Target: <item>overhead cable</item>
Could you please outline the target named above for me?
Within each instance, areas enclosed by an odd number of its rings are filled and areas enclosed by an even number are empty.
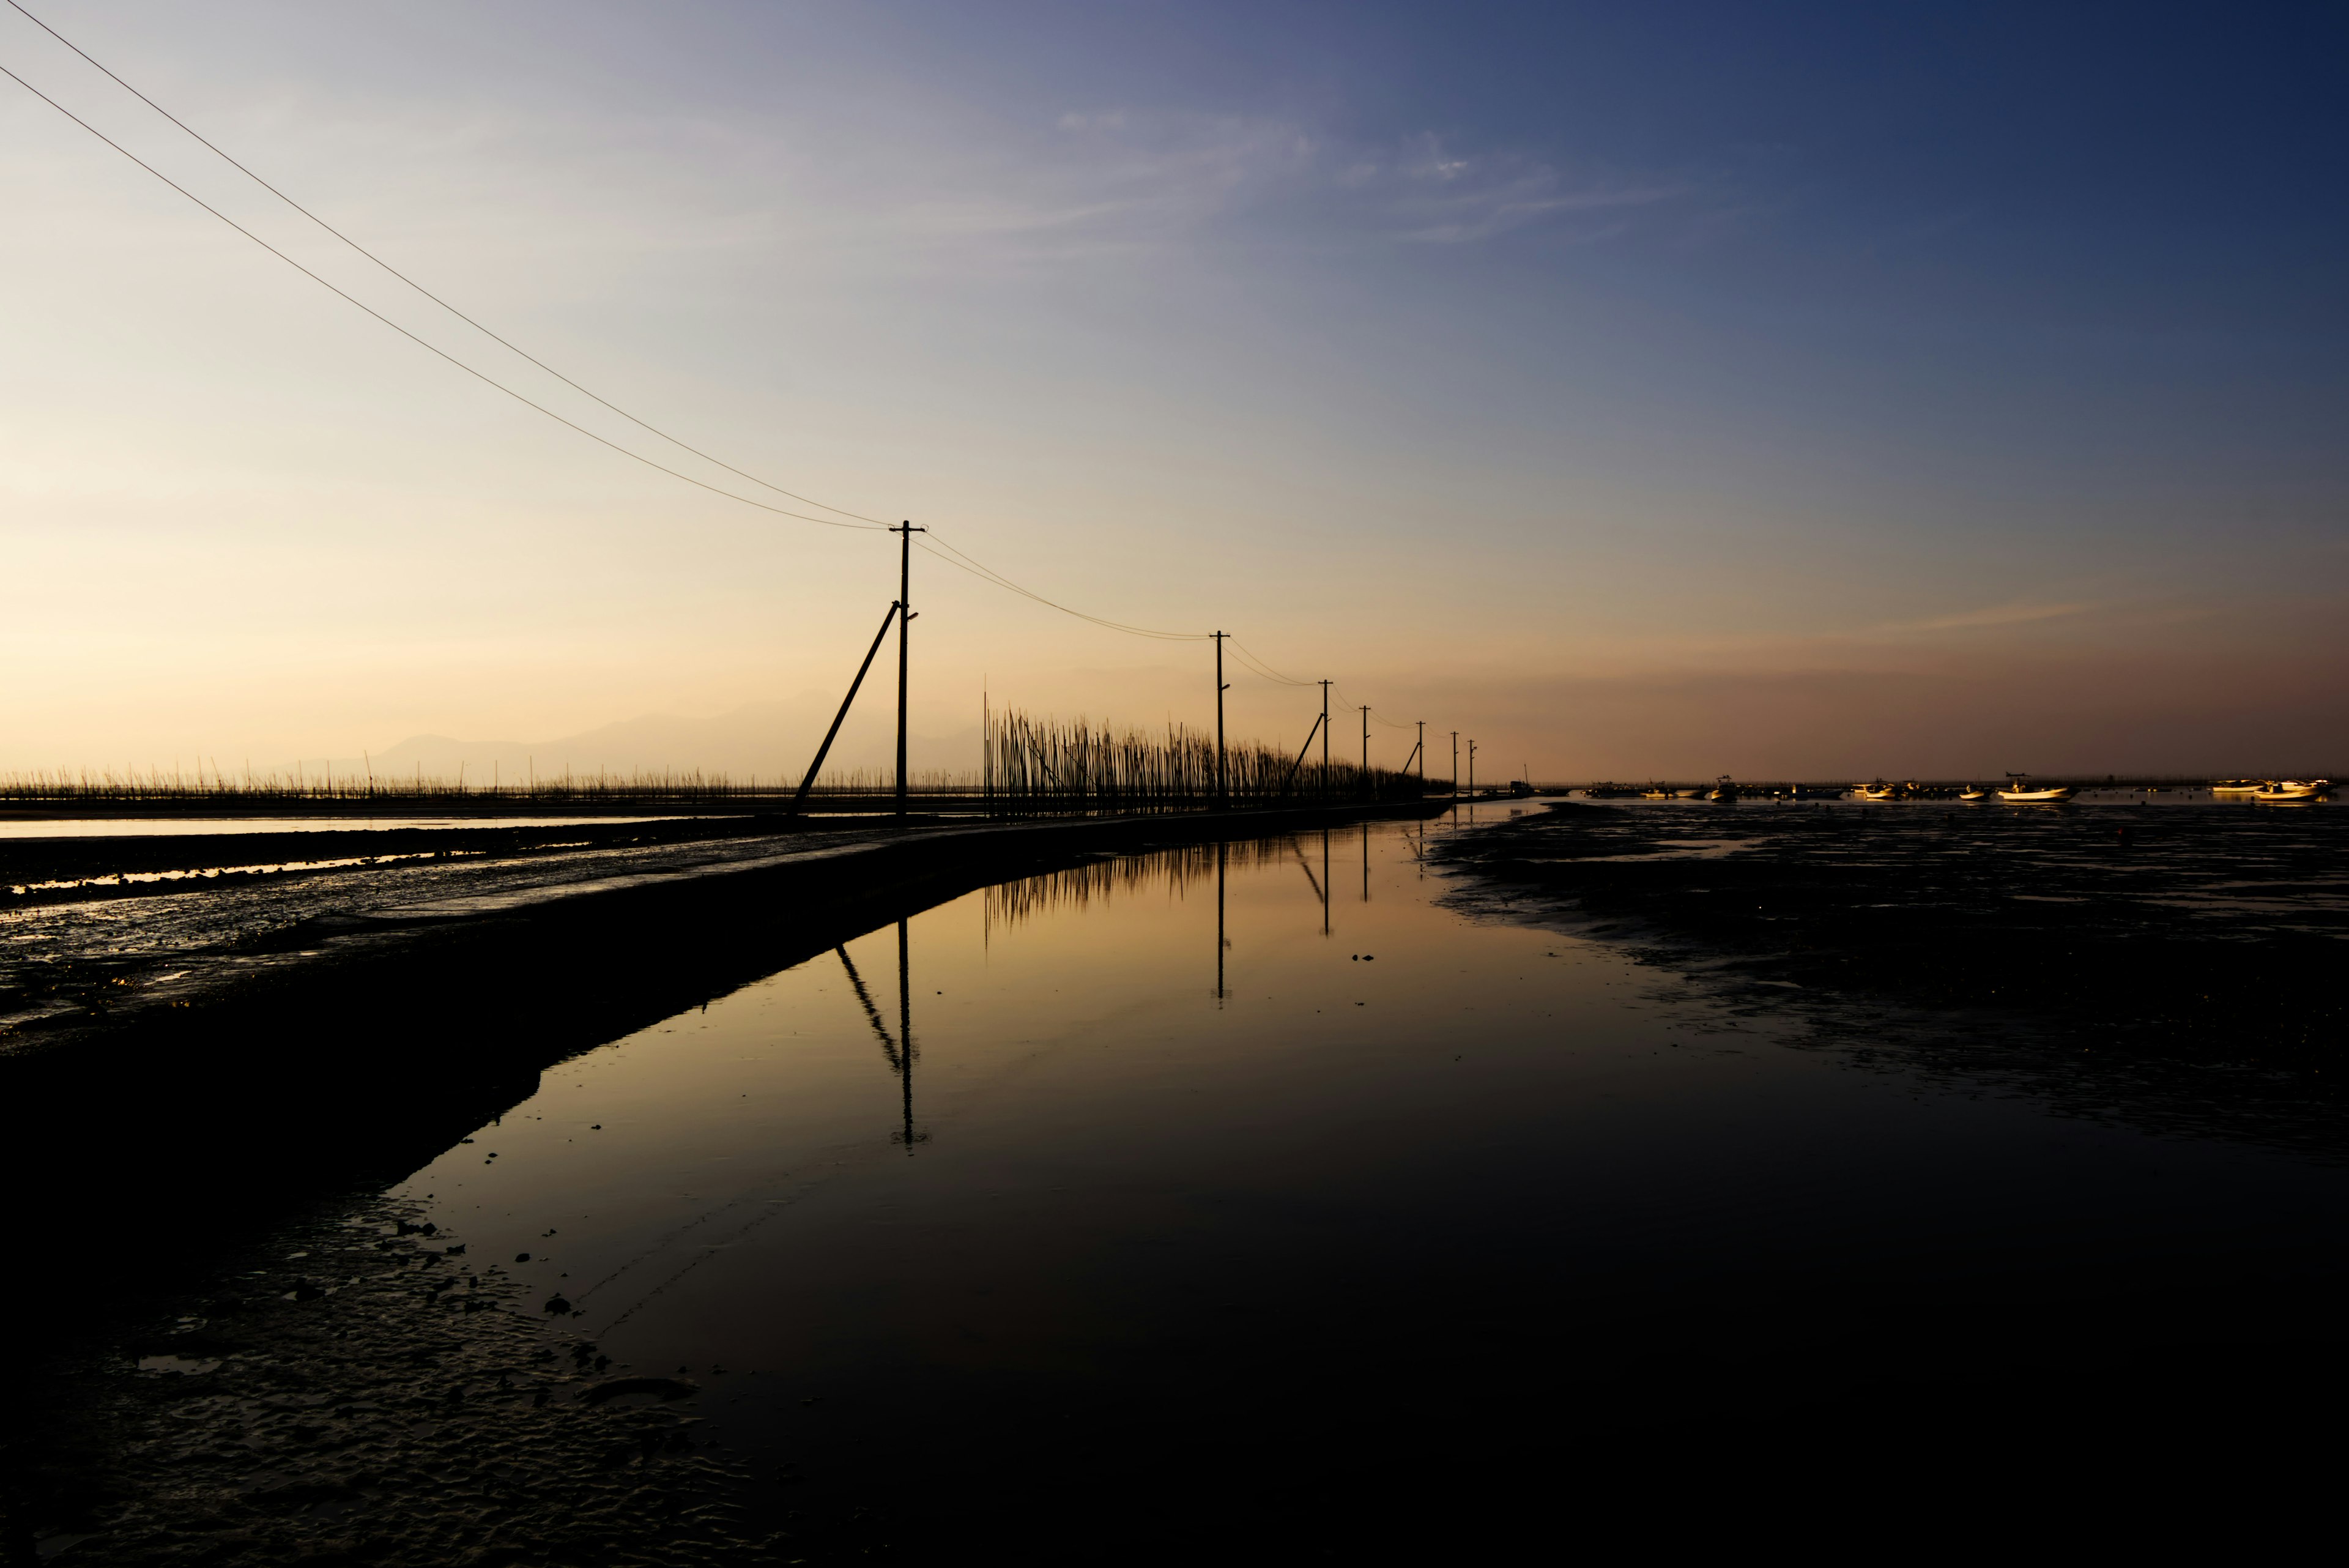
[[[1058,603],[1011,580],[936,536],[934,529],[925,539],[916,541],[916,545],[939,559],[985,581],[1065,614],[1110,629],[1141,637],[1164,640],[1206,641],[1212,633],[1174,631],[1145,628],[1108,619]]]
[[[1227,642],[1247,667],[1263,678],[1278,684],[1301,687],[1318,685],[1317,681],[1291,677],[1276,670],[1233,637],[1227,639]]]
[[[781,487],[717,458],[653,425],[575,381],[438,296],[300,203],[179,119],[15,0],[5,0],[8,5],[182,131],[301,215],[421,296],[504,348],[622,418],[684,451],[776,493],[877,527],[886,527],[885,520],[849,511]]]
[[[864,531],[882,531],[881,524],[810,516],[760,502],[686,474],[628,449],[570,420],[448,353],[354,296],[235,222],[109,137],[3,65],[1,72],[116,151],[278,259],[403,337],[510,398],[632,460],[716,494],[774,514],[825,525]]]
[[[636,462],[730,500],[792,519],[862,531],[887,531],[885,521],[816,500],[734,466],[649,423],[577,382],[440,296],[331,224],[215,144],[15,0],[5,2],[21,15],[210,151],[329,234],[456,318],[601,406],[680,450],[780,495],[854,521],[812,516],[762,502],[685,473],[610,440],[554,410],[438,347],[325,278],[174,181],[5,66],[0,71],[125,158],[276,258],[401,336],[514,400]],[[1161,640],[1206,641],[1211,633],[1174,631],[1129,624],[1083,612],[1038,594],[933,535],[919,545],[940,560],[994,586],[1106,629]],[[1288,685],[1312,685],[1280,674],[1242,649],[1242,662],[1268,680]]]

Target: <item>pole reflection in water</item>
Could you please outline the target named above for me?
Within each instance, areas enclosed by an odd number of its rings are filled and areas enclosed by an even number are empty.
[[[923,1135],[916,1134],[913,1111],[912,1072],[917,1051],[910,1023],[910,994],[909,922],[902,918],[897,923],[898,973],[900,994],[900,1037],[901,1044],[899,1074],[902,1082],[903,1129],[899,1137],[909,1153]]]
[[[1322,912],[1322,934],[1326,937],[1329,933],[1326,845],[1326,835],[1323,874],[1318,877],[1310,863],[1305,857],[1302,847],[1291,842],[1300,869],[1306,876]]]
[[[1219,841],[1216,846],[1216,996],[1219,1004],[1228,996],[1226,985],[1226,954],[1230,945],[1226,936],[1228,845]]]
[[[1317,887],[1321,895],[1322,911],[1322,934],[1325,939],[1330,935],[1330,889],[1332,885],[1330,871],[1330,831],[1325,828],[1320,833],[1322,872]]]
[[[908,921],[897,921],[900,1019],[898,1036],[894,1040],[844,945],[834,949],[872,1029],[880,1042],[892,1072],[901,1079],[903,1130],[892,1137],[908,1148],[927,1135],[917,1136],[914,1130],[911,1073],[916,1052],[910,1027],[910,980]]]

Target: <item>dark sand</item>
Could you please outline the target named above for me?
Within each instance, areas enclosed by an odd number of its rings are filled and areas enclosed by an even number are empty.
[[[1753,1006],[1806,1008],[1831,1036],[1869,1035],[1907,1060],[2030,1080],[2033,1092],[2165,1125],[2287,1139],[2315,1150],[2349,1151],[2344,1025],[2349,1019],[2349,811],[2330,807],[2007,808],[1924,803],[1870,807],[1742,803],[1603,805],[1559,802],[1436,841],[1433,858],[1466,875],[1463,905],[1556,921],[1630,945],[1644,960],[1739,991]]]

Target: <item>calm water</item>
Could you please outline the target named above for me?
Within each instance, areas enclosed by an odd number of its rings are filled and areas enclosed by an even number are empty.
[[[1030,1485],[1151,1434],[1274,1442],[1288,1429],[1336,1433],[1347,1465],[1418,1463],[1431,1429],[1385,1430],[1381,1414],[1452,1403],[1464,1421],[1537,1393],[1549,1433],[1831,1393],[1873,1380],[2009,1374],[2034,1355],[2066,1376],[2184,1334],[2255,1332],[2271,1279],[2328,1279],[2349,1232],[2344,1172],[2289,1153],[2057,1117],[2033,1101],[1932,1083],[1809,1044],[1800,1020],[1737,1013],[1602,943],[1455,914],[1418,852],[1438,822],[1115,860],[957,899],[548,1071],[538,1093],[404,1185],[469,1246],[577,1313],[564,1321],[637,1373],[692,1373],[712,1430],[762,1466],[792,1463],[807,1479],[775,1506],[863,1506],[1011,1467]],[[2126,1299],[2092,1336],[2051,1331],[2066,1299]]]

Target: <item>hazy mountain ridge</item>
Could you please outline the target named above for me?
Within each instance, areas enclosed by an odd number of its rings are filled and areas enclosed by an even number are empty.
[[[336,766],[370,767],[378,776],[418,774],[454,779],[461,767],[468,783],[494,779],[509,784],[595,773],[626,774],[697,771],[744,782],[754,777],[796,780],[811,761],[834,711],[832,700],[812,696],[753,704],[706,718],[655,712],[616,722],[569,735],[537,741],[467,741],[437,734],[414,734],[367,758],[338,760]],[[825,762],[825,773],[894,768],[895,730],[885,704],[851,716]],[[908,763],[915,771],[971,771],[980,765],[979,729],[974,725],[941,735],[915,732],[908,736]]]

